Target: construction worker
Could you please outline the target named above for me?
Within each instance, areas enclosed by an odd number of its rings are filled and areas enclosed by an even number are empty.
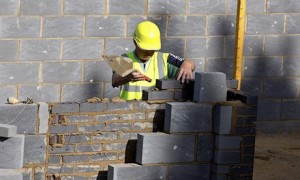
[[[123,77],[118,74],[114,72],[112,76],[112,85],[115,87],[120,87],[120,97],[126,100],[142,100],[142,90],[151,88],[155,87],[156,79],[162,79],[175,78],[182,82],[189,81],[192,77],[192,73],[195,69],[195,65],[193,61],[176,56],[170,53],[164,53],[157,51],[161,49],[161,41],[159,27],[158,29],[157,25],[149,21],[145,21],[138,24],[133,34],[133,40],[135,47],[135,51],[126,53],[124,56],[131,58],[133,61],[133,67],[134,71],[127,76]],[[153,80],[150,82],[145,81],[145,75],[149,77]]]

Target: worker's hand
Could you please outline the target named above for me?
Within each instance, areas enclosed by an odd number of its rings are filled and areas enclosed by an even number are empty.
[[[192,78],[192,74],[195,68],[195,65],[193,61],[186,59],[180,67],[179,72],[177,76],[177,80],[180,80],[183,84],[186,80],[187,84]]]
[[[145,76],[138,70],[132,70],[134,71],[127,75],[129,77],[126,77],[130,80],[129,81],[133,82],[140,81],[144,81],[145,80]]]

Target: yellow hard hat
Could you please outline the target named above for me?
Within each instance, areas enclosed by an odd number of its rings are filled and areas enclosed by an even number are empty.
[[[161,44],[160,33],[159,29],[156,24],[153,23],[149,21],[145,21],[140,23],[136,26],[135,32],[133,34],[133,38],[138,46],[140,48],[144,50],[157,50],[161,49]]]

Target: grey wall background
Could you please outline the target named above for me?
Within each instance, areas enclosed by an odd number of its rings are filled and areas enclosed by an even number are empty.
[[[196,62],[198,71],[220,71],[226,73],[227,78],[231,78],[233,71],[237,0],[70,0],[0,0],[0,103],[6,103],[6,97],[15,96],[22,100],[31,97],[36,101],[53,102],[83,101],[90,97],[112,97],[118,95],[118,89],[113,89],[110,84],[111,78],[111,70],[100,57],[104,54],[111,55],[121,54],[134,48],[131,36],[136,24],[147,19],[156,22],[161,30],[162,38],[162,51],[170,52],[183,57],[190,58]],[[258,131],[300,131],[300,0],[247,0],[246,35],[245,39],[242,90],[259,95],[260,99],[258,113]]]

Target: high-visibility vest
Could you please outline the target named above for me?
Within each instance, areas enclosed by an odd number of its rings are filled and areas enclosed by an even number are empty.
[[[154,88],[156,83],[156,79],[168,79],[168,75],[167,60],[169,53],[167,53],[155,52],[153,56],[149,60],[148,69],[147,67],[146,72],[143,67],[141,67],[140,61],[137,59],[133,52],[130,52],[126,54],[126,55],[133,60],[133,69],[136,69],[147,76],[153,80],[150,82],[144,81],[130,82],[121,86],[120,87],[120,97],[126,100],[141,100],[142,98],[142,91],[147,89]]]

